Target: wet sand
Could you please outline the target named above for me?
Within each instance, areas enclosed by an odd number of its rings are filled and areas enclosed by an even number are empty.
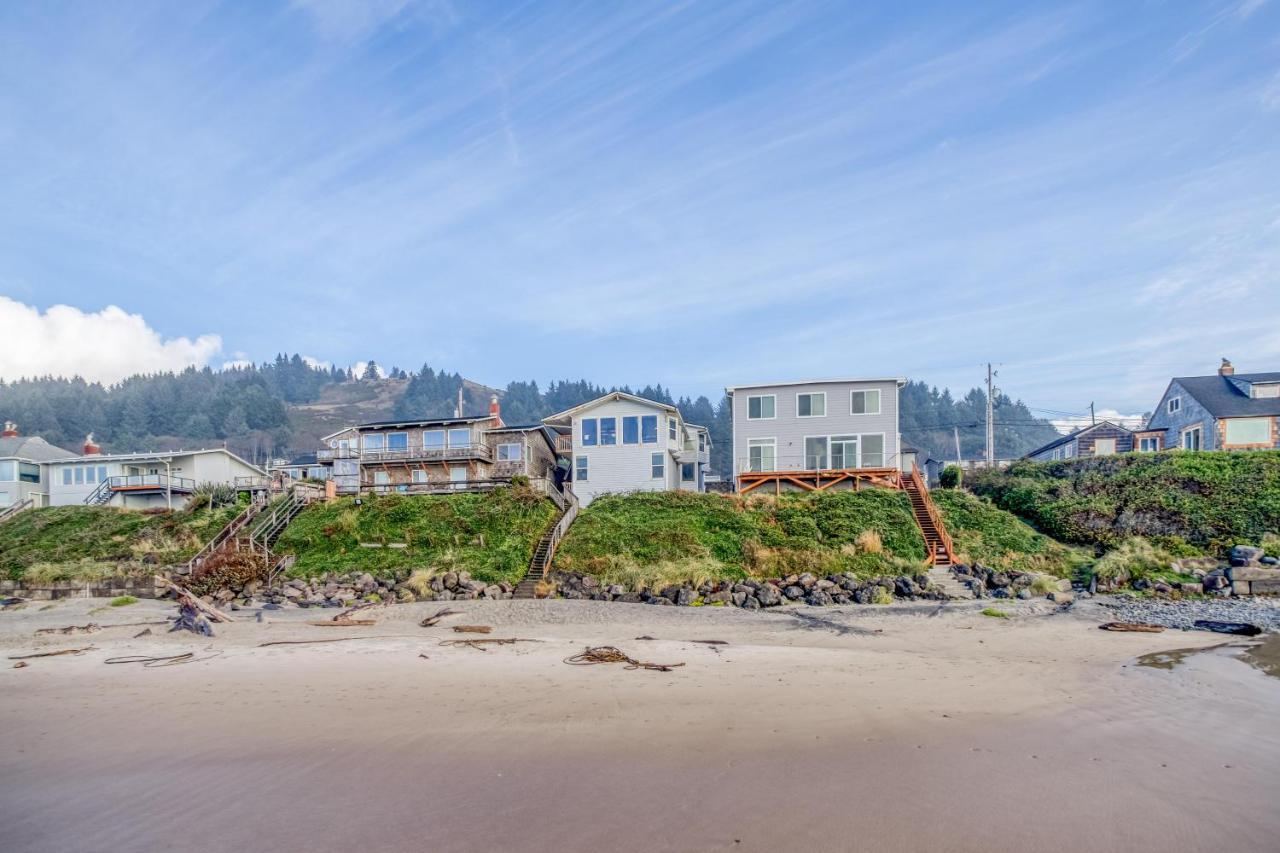
[[[34,659],[26,669],[0,669],[0,849],[7,851],[294,850],[331,851],[554,851],[847,850],[900,851],[1275,851],[1280,833],[1280,683],[1212,633],[1114,634],[1095,630],[1107,614],[1081,606],[1074,615],[1051,615],[1044,604],[1010,606],[1014,620],[983,618],[975,606],[803,609],[792,614],[568,602],[453,603],[467,612],[429,630],[415,623],[437,605],[389,607],[373,628],[318,628],[299,623],[318,614],[276,613],[222,627],[213,641],[172,634],[130,639],[140,628],[113,628],[85,637],[32,637],[38,627],[147,620],[169,611],[155,602],[87,615],[98,601],[0,614],[0,646],[9,654],[93,644],[83,656]],[[619,665],[568,667],[563,658],[600,643],[615,645],[644,660],[686,664],[670,672],[630,671]],[[543,641],[482,651],[438,645],[458,622],[494,625],[493,635]],[[113,655],[189,652],[210,658],[174,668],[103,665]],[[373,636],[348,643],[257,648],[260,641]],[[1138,657],[1172,649],[1191,649],[1168,668],[1138,665]],[[690,643],[695,639],[726,639],[727,647]]]

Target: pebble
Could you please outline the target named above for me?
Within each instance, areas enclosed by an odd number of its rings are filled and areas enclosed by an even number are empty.
[[[1227,622],[1243,622],[1255,625],[1265,630],[1280,631],[1280,599],[1264,598],[1234,598],[1174,601],[1118,597],[1110,600],[1099,599],[1099,603],[1113,611],[1117,621],[1153,623],[1183,630],[1192,630],[1194,621],[1203,619]]]

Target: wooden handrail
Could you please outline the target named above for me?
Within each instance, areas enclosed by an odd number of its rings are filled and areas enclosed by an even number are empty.
[[[0,511],[0,522],[4,521],[21,512],[34,506],[34,498],[27,498]]]
[[[914,486],[921,497],[927,513],[941,539],[949,561],[954,561],[955,556],[954,545],[941,518],[940,512],[932,500],[927,484],[921,475],[918,465],[913,461],[910,477]],[[936,559],[936,553],[930,555]]]

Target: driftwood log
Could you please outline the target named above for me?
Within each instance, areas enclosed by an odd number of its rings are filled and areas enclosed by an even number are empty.
[[[1146,623],[1109,622],[1098,626],[1102,630],[1117,632],[1138,632],[1159,633],[1164,631],[1165,627],[1161,625]]]
[[[469,633],[488,634],[492,632],[492,626],[476,625],[459,625],[453,627],[453,631],[459,633]]]
[[[169,631],[186,630],[205,636],[213,637],[212,622],[231,622],[235,621],[232,617],[205,603],[188,590],[161,576],[155,576],[156,583],[168,590],[174,592],[179,604],[179,611]]]
[[[461,612],[447,608],[442,608],[435,613],[425,618],[419,623],[420,627],[433,627],[443,618],[451,615],[455,615]]]

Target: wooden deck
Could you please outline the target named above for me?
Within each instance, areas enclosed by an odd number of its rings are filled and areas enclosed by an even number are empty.
[[[785,487],[793,487],[803,491],[824,491],[843,484],[850,488],[873,487],[899,489],[903,487],[901,471],[895,467],[878,468],[806,470],[786,470],[762,472],[741,472],[737,476],[739,494],[746,494],[764,487],[770,487],[775,494],[781,493]]]

